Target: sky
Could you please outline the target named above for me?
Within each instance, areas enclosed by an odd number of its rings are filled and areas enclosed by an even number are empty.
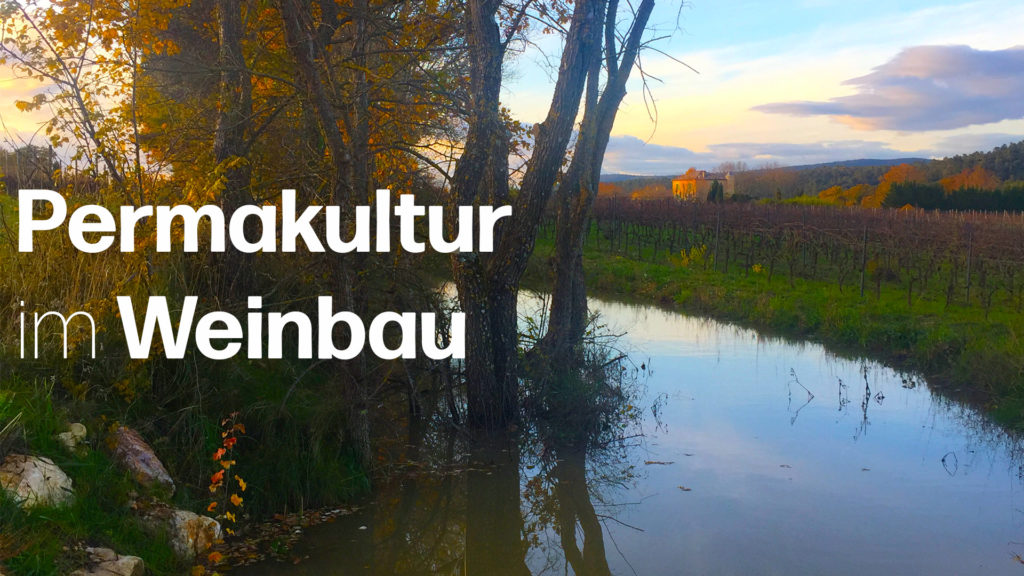
[[[769,164],[794,165],[863,158],[939,157],[981,150],[1024,139],[1024,3],[1019,0],[981,0],[974,2],[899,0],[796,0],[792,1],[692,0],[685,2],[657,0],[650,37],[669,36],[654,45],[673,58],[648,50],[641,57],[653,103],[643,98],[640,76],[634,73],[627,98],[619,112],[602,170],[607,173],[675,175],[691,167],[710,169],[725,161],[742,161],[753,167]],[[510,61],[502,99],[518,119],[531,123],[544,120],[558,56],[558,38],[548,35]],[[14,109],[14,99],[25,99],[40,88],[35,81],[14,78],[9,69],[0,69],[0,141],[18,144],[30,140],[45,118],[44,112],[26,113]],[[675,61],[673,57],[695,68],[697,73]]]
[[[652,50],[642,56],[643,70],[655,79],[648,82],[657,113],[653,121],[638,79],[631,80],[630,92],[618,115],[602,171],[658,175],[683,173],[689,167],[710,169],[724,161],[742,161],[753,167],[771,163],[794,165],[863,158],[944,157],[1024,140],[1024,1],[1015,0],[983,0],[978,2],[806,0],[787,1],[691,0],[683,4],[659,0],[651,20],[655,36],[671,35],[655,46],[696,69],[697,73]],[[550,60],[558,49],[549,43],[523,53],[511,64],[512,74],[503,98],[518,118],[531,123],[543,120],[551,87]]]

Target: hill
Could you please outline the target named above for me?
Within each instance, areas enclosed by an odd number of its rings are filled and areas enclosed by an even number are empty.
[[[980,167],[993,175],[1001,182],[1024,182],[1024,141],[997,147],[989,151],[981,151],[934,160],[915,157],[887,159],[857,159],[805,165],[758,169],[735,173],[737,194],[756,198],[773,197],[816,196],[820,191],[834,187],[849,188],[860,185],[875,186],[892,166],[908,164],[918,167],[929,181],[936,182]],[[673,175],[659,176],[633,176],[625,174],[603,174],[601,178],[605,192],[620,195],[632,195],[636,190],[654,187],[659,189],[670,188]],[[680,175],[689,167],[680,166]]]

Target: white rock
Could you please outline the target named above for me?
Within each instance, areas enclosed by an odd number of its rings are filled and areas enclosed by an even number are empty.
[[[24,508],[36,506],[63,506],[73,501],[73,493],[72,480],[57,466],[50,459],[17,454],[9,454],[0,467],[0,486]]]
[[[88,548],[85,550],[89,553],[91,563],[89,567],[72,572],[70,576],[143,576],[145,572],[144,560],[136,556],[120,556],[110,549],[104,548]]]
[[[221,526],[216,520],[187,511],[166,508],[147,511],[142,518],[143,525],[150,533],[166,535],[176,555],[182,560],[191,561],[200,556],[210,549],[214,542],[222,538]]]
[[[86,427],[80,423],[74,423],[69,426],[68,431],[58,434],[57,437],[63,446],[72,452],[77,452],[84,448],[84,443],[87,433]]]

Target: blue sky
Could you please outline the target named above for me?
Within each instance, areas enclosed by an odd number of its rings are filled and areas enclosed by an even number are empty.
[[[671,35],[657,47],[699,70],[699,75],[654,51],[642,55],[644,69],[660,80],[649,83],[657,108],[657,122],[651,120],[636,74],[617,120],[603,171],[642,174],[675,174],[692,166],[709,169],[724,161],[743,161],[754,167],[767,163],[791,165],[859,158],[938,157],[984,149],[1024,139],[1024,6],[1019,0],[983,0],[968,2],[796,0],[776,2],[728,0],[692,0],[685,3],[658,0],[651,35]],[[529,123],[543,120],[550,97],[552,61],[557,62],[558,38],[546,36],[537,39],[537,45],[509,62],[503,99],[517,117]],[[45,119],[45,112],[26,114],[14,109],[13,101],[39,90],[38,82],[13,78],[8,68],[0,71],[0,138],[14,144],[29,140]]]
[[[643,174],[676,174],[691,166],[710,168],[723,161],[741,160],[755,166],[763,163],[798,164],[868,157],[941,156],[974,151],[1024,139],[1024,1],[984,0],[975,2],[859,1],[809,0],[790,2],[767,2],[692,0],[680,10],[677,2],[660,2],[652,19],[658,35],[673,34],[658,47],[698,69],[699,75],[653,52],[644,55],[644,68],[662,81],[650,84],[657,104],[657,122],[651,121],[636,81],[620,112],[603,170]],[[542,120],[551,81],[537,50],[530,50],[512,63],[513,78],[506,88],[505,100],[519,118],[529,122]],[[558,49],[541,43],[549,53]]]

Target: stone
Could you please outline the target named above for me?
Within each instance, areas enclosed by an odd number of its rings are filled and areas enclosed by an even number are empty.
[[[85,448],[84,443],[87,433],[86,427],[80,423],[72,423],[69,427],[68,431],[58,434],[57,438],[65,448],[74,453],[81,453]]]
[[[114,444],[113,455],[116,462],[131,473],[132,477],[141,485],[148,488],[156,488],[168,491],[173,495],[175,488],[173,480],[153,450],[135,430],[122,426],[114,432]]]
[[[70,576],[143,576],[145,572],[144,560],[136,556],[122,556],[107,548],[86,548],[90,558],[90,566],[72,572]]]
[[[12,453],[7,456],[0,468],[0,486],[5,491],[24,508],[39,506],[59,507],[71,503],[74,497],[72,481],[62,470],[49,459]]]
[[[145,512],[142,517],[142,526],[153,535],[165,535],[178,558],[185,561],[192,561],[206,553],[214,543],[222,538],[221,525],[215,520],[205,516],[201,516],[189,511],[166,508],[156,508]]]

